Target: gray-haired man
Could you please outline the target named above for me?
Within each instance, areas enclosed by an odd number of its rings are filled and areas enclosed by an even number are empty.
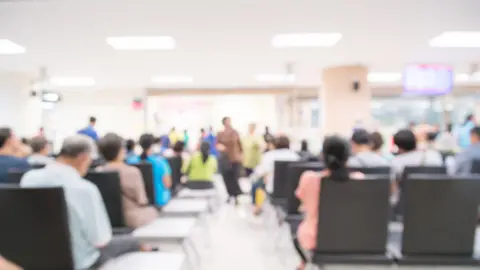
[[[56,162],[49,164],[43,169],[28,172],[22,179],[21,187],[39,187],[60,186],[64,189],[68,212],[70,231],[75,269],[84,269],[103,264],[108,260],[130,252],[140,251],[140,245],[135,239],[128,237],[112,238],[112,231],[106,209],[99,191],[95,185],[82,178],[87,172],[92,161],[91,154],[95,146],[92,139],[84,135],[75,135],[65,139]]]

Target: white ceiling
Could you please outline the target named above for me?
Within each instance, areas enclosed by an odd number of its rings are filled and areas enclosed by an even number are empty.
[[[285,62],[294,62],[298,85],[319,85],[322,68],[334,65],[351,64],[366,64],[372,71],[387,72],[401,72],[408,63],[443,63],[453,65],[457,72],[466,72],[472,62],[480,62],[480,49],[441,49],[428,47],[428,40],[444,31],[480,31],[480,0],[202,0],[67,0],[9,1],[0,0],[0,38],[7,38],[27,48],[27,54],[0,56],[0,69],[16,71],[35,71],[42,65],[47,66],[51,76],[93,76],[100,87],[142,87],[150,85],[150,77],[156,75],[187,75],[193,77],[192,87],[222,87],[258,85],[254,75],[261,73],[285,73]],[[270,46],[271,39],[276,33],[339,32],[343,34],[342,40],[333,48],[285,49],[275,49]],[[151,36],[166,35],[176,38],[177,50],[169,51],[143,52],[133,51],[128,52],[114,51],[105,41],[106,36]]]

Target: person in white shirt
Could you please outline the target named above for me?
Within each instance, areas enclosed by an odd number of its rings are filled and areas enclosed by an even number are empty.
[[[389,166],[388,160],[383,157],[372,150],[372,137],[370,133],[363,129],[358,129],[354,131],[351,140],[351,144],[353,155],[348,159],[347,166],[352,167],[374,167]]]
[[[54,159],[48,156],[50,151],[50,146],[49,148],[48,142],[45,137],[41,136],[33,137],[30,141],[30,146],[32,150],[32,154],[27,158],[27,161],[32,165],[46,165],[51,163],[54,162]]]
[[[65,139],[56,162],[49,164],[43,169],[28,171],[21,180],[21,187],[44,187],[61,186],[64,190],[68,214],[70,235],[75,269],[98,268],[108,260],[130,252],[140,251],[141,247],[137,240],[130,236],[112,237],[112,229],[103,200],[99,191],[94,184],[82,178],[87,172],[92,161],[91,154],[95,145],[92,139],[84,135],[75,135]]]
[[[452,124],[447,124],[446,129],[442,132],[439,134],[435,140],[435,144],[434,145],[436,149],[442,153],[447,154],[453,154],[458,148],[457,141],[453,133],[453,129]]]
[[[266,192],[270,194],[273,192],[273,181],[274,177],[275,161],[300,161],[300,156],[296,152],[290,149],[290,142],[287,136],[280,136],[274,139],[275,149],[265,153],[261,159],[260,164],[255,168],[253,172],[250,176],[250,178],[254,183],[252,187],[252,195],[254,205],[255,203],[255,194],[257,189],[265,186]],[[262,208],[256,207],[254,213],[255,214],[259,214]]]

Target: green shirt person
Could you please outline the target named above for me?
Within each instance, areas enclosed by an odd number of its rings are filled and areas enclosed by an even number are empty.
[[[200,148],[200,152],[197,152],[192,155],[191,159],[184,163],[182,170],[188,179],[187,186],[188,188],[188,182],[198,182],[202,181],[207,182],[212,182],[214,174],[217,172],[218,167],[216,158],[210,154],[210,144],[207,142],[202,142]]]
[[[249,131],[248,135],[243,138],[242,143],[244,154],[243,166],[244,166],[247,172],[248,176],[253,170],[260,162],[262,150],[262,137],[255,135],[255,131],[256,125],[253,123],[249,125]]]

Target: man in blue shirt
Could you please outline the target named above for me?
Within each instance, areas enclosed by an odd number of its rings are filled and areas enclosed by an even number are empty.
[[[89,122],[89,126],[85,127],[87,128],[82,129],[77,132],[79,134],[85,135],[91,138],[95,141],[98,141],[98,135],[94,128],[96,124],[96,118],[94,117],[90,117]]]
[[[472,166],[473,160],[480,160],[480,126],[477,126],[470,130],[470,142],[471,144],[460,153],[456,156],[455,163],[455,170],[456,174],[466,175],[471,173]]]
[[[459,129],[458,134],[459,146],[463,149],[469,146],[471,142],[470,139],[470,132],[475,126],[475,119],[473,115],[469,114],[466,118],[465,122]]]
[[[20,146],[20,142],[13,133],[11,129],[7,127],[1,127],[0,130],[0,183],[4,183],[8,181],[8,172],[13,171],[25,171],[31,168],[26,159],[19,158],[14,155]]]

